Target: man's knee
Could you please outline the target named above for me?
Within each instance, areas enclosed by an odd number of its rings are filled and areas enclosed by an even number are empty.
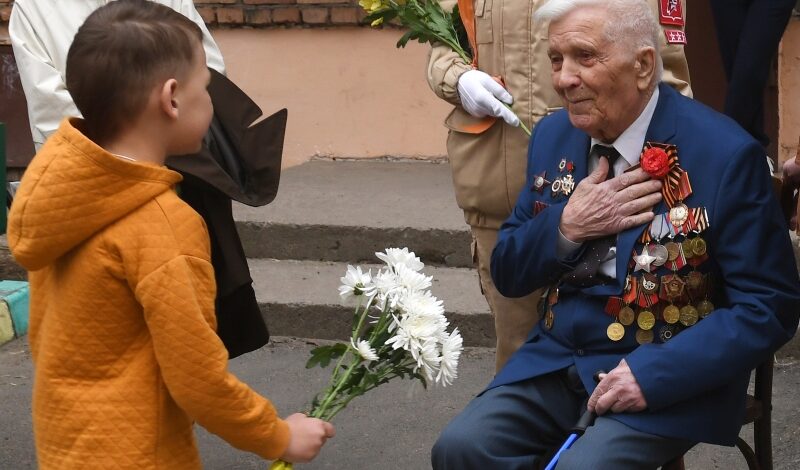
[[[477,434],[470,428],[463,426],[455,425],[452,421],[442,432],[433,447],[431,453],[431,458],[432,468],[436,470],[462,468],[462,462],[468,462],[476,460],[474,456],[480,448]]]

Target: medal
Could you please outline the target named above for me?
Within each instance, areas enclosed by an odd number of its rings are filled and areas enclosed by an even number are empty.
[[[685,288],[685,282],[678,275],[671,275],[663,276],[661,280],[662,290],[665,294],[666,298],[671,301],[677,300],[683,296]]]
[[[704,318],[710,314],[714,310],[714,306],[711,302],[707,300],[703,300],[697,304],[697,308],[698,314],[700,318]]]
[[[654,334],[652,330],[646,330],[638,329],[635,336],[637,343],[641,345],[645,344],[652,343],[654,339]]]
[[[680,309],[680,323],[686,326],[690,326],[694,325],[698,321],[699,317],[697,309],[691,305],[686,305]]]
[[[668,261],[674,262],[680,255],[680,247],[677,243],[670,241],[664,245],[664,246],[668,253]]]
[[[665,307],[662,313],[662,316],[665,322],[669,324],[674,324],[678,322],[680,318],[680,312],[679,308],[674,305],[669,305]]]
[[[624,306],[619,312],[618,317],[618,321],[622,324],[626,326],[632,325],[635,319],[635,314],[632,308],[628,306]]]
[[[653,313],[648,310],[642,310],[639,314],[637,319],[637,323],[639,327],[643,330],[650,330],[654,327],[655,323],[655,317]]]
[[[563,185],[561,178],[557,178],[552,182],[551,186],[551,190],[552,194],[554,197],[558,195],[562,190],[562,183]]]
[[[659,338],[662,343],[666,342],[673,338],[681,329],[676,325],[663,325],[659,330]]]
[[[648,244],[648,250],[651,256],[655,257],[655,259],[652,263],[652,265],[659,267],[664,265],[667,261],[669,257],[669,253],[665,246],[658,244]]]
[[[609,325],[607,329],[607,334],[608,338],[615,342],[619,341],[623,338],[625,333],[625,329],[623,325],[617,322],[614,322]]]
[[[657,294],[659,289],[659,280],[657,276],[648,273],[644,275],[640,278],[640,282],[641,286],[643,292],[647,294]]]
[[[698,237],[692,240],[692,250],[695,256],[701,256],[706,254],[707,250],[707,246],[705,241],[702,238]]]
[[[534,176],[533,181],[532,189],[542,194],[544,187],[549,185],[552,183],[546,179],[546,171],[542,171],[539,175]]]
[[[686,277],[686,284],[690,291],[698,291],[702,289],[704,278],[703,274],[697,271],[691,271]]]
[[[692,240],[686,239],[681,242],[681,249],[683,252],[687,260],[692,258],[695,254],[693,250],[693,247]]]
[[[636,264],[634,272],[638,271],[643,270],[649,273],[651,269],[651,265],[656,259],[655,257],[650,255],[645,247],[643,247],[641,255],[635,256],[633,258]]]
[[[681,201],[669,210],[669,215],[670,221],[675,228],[682,227],[687,220],[689,215],[689,209]]]
[[[561,191],[565,196],[569,196],[575,187],[575,181],[572,175],[568,174],[562,178]]]

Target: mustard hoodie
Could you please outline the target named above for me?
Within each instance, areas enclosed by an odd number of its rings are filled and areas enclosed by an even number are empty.
[[[81,120],[65,120],[33,160],[23,178],[9,215],[8,241],[16,260],[30,271],[31,304],[29,337],[35,369],[33,416],[38,461],[40,469],[201,469],[192,426],[195,420],[236,447],[272,460],[282,455],[289,442],[289,431],[270,403],[227,371],[227,353],[215,333],[215,281],[210,259],[208,235],[203,220],[175,194],[174,186],[182,177],[167,168],[124,161],[99,148],[79,131]]]

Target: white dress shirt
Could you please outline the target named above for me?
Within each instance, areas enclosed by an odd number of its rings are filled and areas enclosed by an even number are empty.
[[[9,24],[9,34],[27,103],[32,135],[37,151],[45,141],[58,127],[62,119],[67,116],[81,116],[66,88],[65,82],[67,53],[77,31],[92,11],[110,2],[110,0],[15,0]],[[158,0],[156,1],[175,10],[192,20],[201,28],[208,66],[224,74],[224,65],[220,51],[211,36],[203,20],[195,8],[192,0]]]
[[[657,86],[647,105],[634,122],[610,145],[620,153],[613,167],[614,176],[619,175],[630,167],[638,163],[645,141],[646,134],[657,105],[659,94]],[[616,246],[612,246],[608,254],[598,268],[598,272],[612,279],[616,279]],[[566,238],[559,230],[558,255],[562,260],[581,247],[583,243],[576,243]],[[588,162],[588,174],[592,173],[597,167],[599,163],[599,156],[591,156]],[[599,144],[609,146],[608,144],[592,138],[591,145]]]

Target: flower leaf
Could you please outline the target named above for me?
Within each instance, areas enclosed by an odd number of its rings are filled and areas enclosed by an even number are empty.
[[[347,350],[347,346],[341,342],[334,345],[322,346],[316,348],[311,351],[311,356],[306,364],[306,368],[309,369],[318,366],[324,368],[328,366],[332,360],[334,360],[342,356]]]

